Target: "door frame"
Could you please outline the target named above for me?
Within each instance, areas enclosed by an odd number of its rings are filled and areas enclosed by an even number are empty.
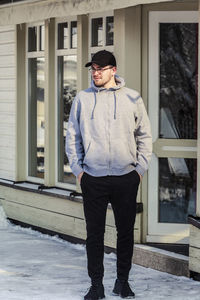
[[[197,158],[197,140],[188,140],[160,139],[158,138],[159,132],[159,23],[171,23],[169,22],[178,23],[198,23],[198,11],[149,11],[149,51],[148,56],[149,66],[148,90],[149,108],[149,115],[152,127],[153,143],[153,153],[148,174],[148,233],[146,238],[146,242],[172,243],[188,243],[189,231],[189,225],[185,224],[163,223],[158,223],[158,157],[165,157],[190,158]]]

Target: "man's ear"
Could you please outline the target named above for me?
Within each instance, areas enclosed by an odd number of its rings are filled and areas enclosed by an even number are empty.
[[[115,75],[117,71],[117,69],[115,65],[112,69],[113,73],[113,75]]]

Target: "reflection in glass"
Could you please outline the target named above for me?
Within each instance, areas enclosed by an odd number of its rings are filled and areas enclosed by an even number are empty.
[[[77,59],[76,55],[68,55],[66,56],[59,56],[58,59],[58,178],[59,182],[66,182],[75,184],[76,180],[70,169],[67,157],[65,153],[65,140],[68,120],[71,106],[77,90]]]
[[[28,61],[28,107],[28,148],[29,146],[28,155],[28,175],[36,177],[44,178],[44,58],[29,58]]]
[[[72,21],[71,24],[71,48],[77,48],[77,21]]]
[[[198,44],[198,25],[194,23],[161,23],[160,26],[160,119],[159,138],[186,139],[197,139],[197,70]]]
[[[160,158],[159,161],[159,222],[164,223],[187,223],[187,218],[189,214],[195,214],[196,192],[196,185],[197,163],[197,159],[171,158]]]
[[[29,52],[36,51],[37,51],[37,27],[33,26],[35,27],[28,27],[28,50]]]
[[[91,46],[103,46],[103,18],[96,18],[92,19],[92,42]]]
[[[39,27],[40,33],[40,43],[39,47],[40,51],[44,51],[45,39],[45,27],[46,26],[42,25]]]
[[[65,23],[59,23],[58,26],[58,49],[67,49],[69,44],[69,35],[68,28],[68,24],[67,22]]]
[[[110,17],[106,17],[106,45],[113,45],[114,43],[114,17],[112,16],[108,16]]]

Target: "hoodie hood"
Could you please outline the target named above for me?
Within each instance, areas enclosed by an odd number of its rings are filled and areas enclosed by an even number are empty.
[[[117,84],[117,86],[115,86],[107,90],[113,91],[118,90],[123,87],[125,86],[125,82],[123,78],[117,75],[115,75],[115,80]],[[99,87],[95,85],[93,79],[91,82],[91,87],[95,92],[99,92],[103,90],[105,90],[107,89],[103,87]]]
[[[117,86],[112,87],[108,89],[107,89],[103,87],[98,87],[95,85],[93,79],[91,82],[91,87],[94,93],[94,105],[92,113],[92,117],[90,118],[94,119],[95,117],[95,111],[97,104],[98,100],[98,93],[102,91],[107,90],[111,92],[113,92],[114,110],[114,119],[116,119],[117,115],[117,97],[116,92],[121,88],[125,86],[125,82],[123,78],[118,76],[119,75],[115,75],[115,80],[117,84]]]

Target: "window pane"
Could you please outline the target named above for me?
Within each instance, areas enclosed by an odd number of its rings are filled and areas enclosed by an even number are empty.
[[[187,223],[187,218],[189,214],[195,214],[196,192],[196,185],[197,163],[196,159],[172,158],[160,158],[159,161],[159,222],[166,223]]]
[[[29,95],[28,100],[28,144],[29,149],[28,154],[29,154],[28,161],[28,175],[36,177],[44,178],[44,58],[29,58],[28,63],[28,91]]]
[[[113,45],[114,43],[114,17],[112,16],[108,17],[106,17],[106,45]]]
[[[74,55],[69,55],[67,56],[62,56],[58,57],[58,180],[61,182],[66,182],[75,184],[76,180],[70,169],[67,157],[65,153],[65,141],[67,126],[71,105],[74,98],[76,94],[77,86],[77,57]]]
[[[36,51],[37,51],[37,27],[28,27],[28,50],[29,52]]]
[[[58,49],[64,49],[68,48],[69,40],[68,42],[69,37],[68,28],[68,23],[66,22],[67,23],[62,23],[58,24]]]
[[[40,28],[40,51],[44,51],[45,39],[45,29],[44,25],[42,25],[38,28]]]
[[[71,48],[77,48],[77,23],[78,22],[75,21],[71,22]]]
[[[160,26],[160,130],[159,134],[160,138],[191,139],[197,139],[197,86],[198,44],[198,25],[194,23],[161,23]]]
[[[103,19],[101,18],[94,18],[96,19],[92,19],[92,45],[90,46],[103,46]]]

